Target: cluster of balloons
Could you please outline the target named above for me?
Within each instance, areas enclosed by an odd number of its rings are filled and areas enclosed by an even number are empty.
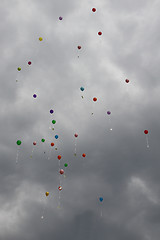
[[[65,169],[61,168],[59,170],[59,174],[62,175],[63,175],[65,171],[63,170]],[[20,141],[22,140],[17,140],[17,145],[20,146],[22,142]],[[86,89],[82,86],[80,88],[81,93],[82,92]],[[98,31],[97,35],[102,36],[102,31]],[[78,50],[81,50],[83,46],[79,45],[77,47]],[[96,8],[92,8],[92,12],[95,13],[97,11]],[[93,102],[97,102],[97,97],[93,97]],[[99,197],[99,200],[102,204],[103,200],[103,197]],[[56,120],[54,118],[52,121],[52,124],[56,124]],[[59,160],[61,160],[62,156],[60,155],[58,155],[57,158]],[[59,192],[60,191],[62,190],[62,186],[60,185],[58,188]],[[52,109],[50,109],[50,114],[53,114],[54,112],[54,110]],[[148,134],[148,130],[144,130],[144,134],[146,135]],[[50,144],[52,148],[55,145],[54,142],[52,142]],[[129,79],[125,79],[125,82],[128,83],[131,81]],[[33,96],[33,98],[37,98],[37,94],[34,93]],[[107,115],[111,115],[111,111],[108,110],[107,113]],[[78,134],[76,133],[74,134],[75,140],[78,136]],[[39,40],[40,42],[44,40],[43,39],[42,37],[39,37]],[[68,165],[67,163],[64,163],[64,166],[65,168],[69,166]],[[44,144],[45,140],[43,137],[41,140],[42,144],[43,142]],[[84,152],[82,155],[83,159],[84,157],[85,159],[86,155]],[[45,194],[47,198],[49,196],[49,192],[47,192]],[[16,69],[20,72],[21,71],[21,67],[19,67]],[[59,18],[60,21],[64,19],[63,18],[61,15]],[[28,61],[28,64],[29,66],[33,63],[30,61]],[[57,135],[55,135],[55,139],[57,139],[60,137]],[[36,141],[34,141],[33,144],[34,146],[37,145]],[[76,154],[76,141],[75,143],[75,156]],[[147,146],[149,146],[148,143],[148,139],[147,142]]]

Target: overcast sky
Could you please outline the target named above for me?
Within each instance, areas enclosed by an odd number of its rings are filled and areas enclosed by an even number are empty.
[[[79,1],[71,0],[25,0],[0,0],[0,50],[1,54],[0,121],[1,140],[0,145],[1,156],[0,163],[0,239],[5,240],[63,240],[125,240],[158,240],[160,235],[160,158],[159,138],[160,134],[160,83],[159,79],[160,73],[159,63],[160,59],[160,0],[138,0],[83,0]],[[63,168],[65,173],[60,176],[58,168]],[[16,140],[21,140],[22,144],[17,147]],[[96,13],[92,12],[92,7],[96,7]],[[148,135],[144,135],[144,130],[148,130]],[[99,202],[99,197],[103,197],[103,202]],[[58,154],[62,156],[61,160],[57,159]],[[51,109],[55,110],[53,114],[49,114]],[[125,83],[125,79],[130,79],[129,83]],[[56,120],[56,124],[52,125],[52,120]],[[49,197],[45,196],[45,192],[49,192]],[[57,190],[61,184],[62,191]],[[43,37],[43,41],[39,41],[39,37]],[[37,98],[33,98],[33,94],[37,94]],[[82,46],[79,51],[76,46]],[[84,87],[83,93],[79,87]],[[109,116],[106,111],[112,111]],[[55,140],[55,134],[60,137]],[[54,147],[49,146],[54,141]],[[78,138],[73,137],[77,132]],[[64,163],[69,164],[65,169]],[[147,149],[147,140],[150,145]],[[100,30],[102,35],[97,35]],[[27,65],[30,60],[32,65]],[[16,71],[19,66],[21,71]],[[97,101],[92,101],[95,96]],[[45,142],[40,142],[43,137]],[[84,152],[86,157],[81,157]],[[35,140],[37,145],[33,146]],[[60,15],[63,19],[59,20]]]

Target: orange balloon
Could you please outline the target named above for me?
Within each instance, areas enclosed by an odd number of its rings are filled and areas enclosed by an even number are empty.
[[[84,153],[81,155],[84,157],[86,157],[86,154]]]

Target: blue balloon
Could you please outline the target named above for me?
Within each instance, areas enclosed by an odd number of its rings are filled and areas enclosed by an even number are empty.
[[[58,135],[55,135],[55,138],[58,139]]]
[[[103,197],[100,197],[99,200],[101,203],[103,201]]]
[[[81,87],[80,90],[83,91],[84,91],[84,87]]]

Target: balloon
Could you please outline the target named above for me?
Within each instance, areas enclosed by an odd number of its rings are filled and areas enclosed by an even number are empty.
[[[96,12],[96,8],[92,8],[92,11],[95,12]]]
[[[17,140],[17,145],[21,145],[21,140]]]
[[[68,165],[69,164],[65,163],[64,166],[67,167]]]
[[[50,112],[52,115],[54,111],[51,109]]]
[[[129,79],[126,79],[125,82],[128,83],[129,83]]]
[[[80,51],[81,47],[81,46],[77,46],[77,47]]]
[[[31,61],[30,62],[29,60],[28,65],[31,65]]]
[[[144,130],[144,133],[147,134],[148,134],[148,130]]]
[[[62,189],[62,187],[60,186],[58,188],[60,192]]]
[[[42,142],[45,142],[45,139],[41,139]]]
[[[44,39],[41,37],[39,37],[39,41],[42,41]]]
[[[61,155],[59,155],[56,157],[60,160],[61,159]]]
[[[77,139],[78,135],[76,132],[74,135]]]
[[[20,71],[21,71],[21,67],[18,67],[17,70]]]
[[[107,111],[107,114],[110,115],[112,113],[109,111]]]
[[[101,31],[99,32],[98,33],[99,36],[103,34],[102,33]]]
[[[60,16],[59,19],[60,20],[64,19]]]
[[[56,120],[52,120],[52,123],[55,124],[56,122]]]
[[[62,169],[60,169],[59,173],[62,174],[64,174],[64,170]]]
[[[58,135],[55,135],[55,139],[58,139]]]
[[[35,94],[33,94],[33,98],[36,98],[38,96]]]
[[[80,90],[83,91],[84,91],[84,87],[81,87]]]
[[[36,145],[36,141],[35,142],[34,140],[33,145]]]
[[[48,196],[49,196],[49,192],[46,192],[45,195]]]
[[[101,203],[103,201],[103,197],[100,197],[99,200]]]
[[[93,101],[97,101],[97,98],[95,97],[94,96]]]
[[[52,148],[54,145],[53,141],[51,144]]]
[[[83,153],[82,156],[85,157],[86,157],[86,154]]]

